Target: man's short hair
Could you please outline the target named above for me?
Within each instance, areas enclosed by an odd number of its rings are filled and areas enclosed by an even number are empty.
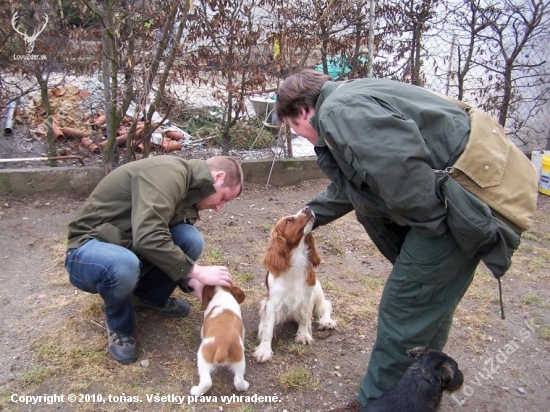
[[[300,68],[283,81],[277,93],[276,108],[276,114],[278,119],[294,118],[298,116],[303,108],[307,111],[311,108],[315,108],[322,86],[328,81],[332,80],[331,77],[315,70],[304,68]]]
[[[243,182],[243,174],[241,166],[237,159],[229,156],[212,156],[206,160],[207,165],[211,171],[225,171],[225,179],[224,184],[225,186],[234,187],[240,185],[242,192]]]

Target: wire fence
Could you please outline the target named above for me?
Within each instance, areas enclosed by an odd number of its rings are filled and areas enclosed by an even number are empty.
[[[432,2],[416,2],[408,0],[350,0],[346,2],[290,0],[257,1],[245,0],[228,6],[223,0],[197,1],[193,2],[195,11],[183,27],[177,20],[171,30],[173,35],[185,26],[185,33],[179,42],[170,38],[160,60],[164,59],[155,75],[160,75],[167,62],[168,50],[176,51],[173,65],[166,73],[172,73],[160,108],[174,116],[178,104],[184,113],[187,105],[213,109],[201,119],[185,118],[178,124],[183,127],[193,122],[200,133],[191,145],[223,148],[242,158],[314,157],[313,146],[303,138],[278,125],[273,115],[276,92],[252,94],[252,90],[274,90],[293,67],[304,66],[326,71],[339,79],[369,76],[371,63],[374,76],[413,84],[462,100],[491,114],[502,124],[515,144],[526,152],[550,148],[550,37],[549,0],[504,0],[484,9],[485,2],[474,0],[440,0]],[[134,31],[126,39],[124,30],[113,31],[119,42],[119,101],[133,93],[134,101],[144,105],[151,102],[150,87],[145,84],[152,61],[151,52],[160,47],[159,36],[162,21],[157,21],[144,15],[128,15]],[[77,71],[65,57],[74,53],[55,53],[58,42],[53,42],[44,32],[37,46],[47,51],[49,78],[59,70],[85,75],[93,65],[87,63]],[[0,97],[11,97],[3,71],[15,77],[31,71],[25,61],[9,59],[11,51],[0,48],[7,60],[0,72]],[[97,59],[103,56],[100,38],[95,38],[96,47],[92,48],[88,37],[75,37],[74,43],[84,51],[98,49]],[[64,24],[63,13],[50,13],[50,25],[53,29],[55,19]],[[14,35],[8,45],[21,48],[24,40]],[[0,8],[0,18],[13,19],[13,11]],[[138,49],[132,54],[128,39],[136,37]],[[336,63],[324,66],[322,56],[336,59]],[[26,95],[19,80],[10,84]],[[96,78],[100,78],[100,70],[91,70]],[[376,24],[371,26],[369,18],[372,13]],[[100,34],[99,16],[94,20]],[[149,13],[155,14],[160,11],[152,7]],[[473,15],[473,9],[486,14]],[[96,103],[96,109],[101,109],[104,103]],[[350,24],[349,15],[356,16]]]
[[[440,2],[444,7],[431,11],[429,21],[420,21],[420,9],[415,9],[410,18],[405,10],[409,2],[395,2],[397,12],[402,14],[395,20],[403,21],[402,30],[378,33],[380,51],[374,57],[374,77],[388,78],[417,85],[458,99],[486,111],[504,125],[510,139],[526,153],[536,150],[550,150],[550,49],[546,45],[550,39],[549,17],[546,9],[550,7],[547,2],[536,1],[518,4],[508,0],[501,5],[501,9],[482,9],[479,2],[477,18],[452,2]],[[366,37],[359,39],[363,49],[353,63],[345,57],[354,54],[351,48],[338,48],[336,65],[339,78],[365,76],[367,60],[363,57],[368,46]],[[288,157],[312,156],[312,147],[299,136],[289,134],[284,130],[279,130],[276,155]],[[314,50],[308,62],[309,67],[321,69],[320,50]],[[338,38],[326,38],[328,44],[344,44],[341,31]],[[489,22],[492,12],[496,13],[493,21]],[[385,20],[383,15],[376,15],[380,21]],[[485,22],[487,26],[482,30],[478,30]],[[457,8],[452,11],[449,7],[454,4]],[[327,74],[332,74],[329,66]]]

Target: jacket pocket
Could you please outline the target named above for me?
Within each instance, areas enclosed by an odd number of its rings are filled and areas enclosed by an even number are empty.
[[[497,239],[497,228],[493,223],[493,217],[490,208],[482,201],[477,198],[462,187],[449,176],[443,176],[438,180],[440,195],[447,208],[447,223],[451,234],[461,249],[467,256],[471,257],[488,252],[494,245]]]
[[[428,304],[437,306],[446,299],[447,285],[455,280],[460,275],[459,268],[464,256],[459,250],[456,242],[450,234],[433,237],[425,237],[413,229],[408,232],[400,253],[391,275],[392,280],[391,287],[394,295],[399,301],[406,302],[410,305],[423,305]]]
[[[477,185],[481,188],[486,188],[499,185],[502,181],[509,161],[509,157],[511,146],[501,125],[496,122],[488,115],[481,111],[472,108],[469,111],[471,126],[470,136],[463,153],[452,167],[452,169],[458,169],[467,176]],[[450,175],[454,177],[451,171]]]

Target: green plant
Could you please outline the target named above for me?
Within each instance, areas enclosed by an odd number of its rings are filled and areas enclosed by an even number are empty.
[[[537,332],[540,338],[546,341],[550,341],[550,326],[543,326],[538,329]]]
[[[187,108],[182,110],[179,114],[179,120],[183,121],[185,130],[192,136],[197,139],[204,139],[210,137],[217,137],[220,133],[223,122],[223,111],[221,107],[215,106],[205,106],[207,107],[195,108]]]
[[[298,356],[302,356],[306,354],[311,346],[307,345],[299,344],[291,341],[281,345],[281,348],[286,347],[287,351]]]
[[[539,297],[532,295],[526,295],[521,298],[521,303],[525,305],[528,305],[537,304],[541,303],[541,299]]]
[[[287,371],[281,374],[279,378],[279,382],[283,389],[287,390],[302,389],[308,387],[314,388],[318,383],[317,381],[313,380],[312,376],[305,366],[292,366],[287,369]]]
[[[262,223],[260,227],[263,231],[269,233],[273,227],[273,224],[271,223]]]
[[[34,385],[38,385],[42,383],[51,373],[50,368],[40,366],[33,369],[26,371],[21,374],[19,378],[25,386]]]
[[[233,278],[237,283],[238,284],[247,283],[255,279],[255,277],[254,273],[253,273],[249,271],[242,273],[238,272],[234,272],[233,274]]]
[[[206,251],[202,258],[204,263],[210,265],[218,265],[223,264],[224,260],[224,254],[222,250],[218,248],[214,248]]]
[[[259,149],[272,147],[275,143],[275,138],[267,128],[263,124],[259,118],[253,118],[246,120],[239,120],[231,129],[231,148],[236,149],[246,150],[253,149]],[[222,137],[221,133],[217,133],[214,139],[214,143],[217,145],[221,145],[222,141]]]

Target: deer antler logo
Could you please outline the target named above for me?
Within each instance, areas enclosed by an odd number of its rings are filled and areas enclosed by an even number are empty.
[[[38,36],[45,28],[48,22],[48,15],[44,12],[45,20],[43,26],[39,30],[35,30],[32,36],[28,36],[26,32],[21,31],[17,28],[18,12],[17,10],[13,16],[11,21],[12,25],[15,31],[22,36],[25,43],[27,54],[31,54],[34,48],[36,40]]]

